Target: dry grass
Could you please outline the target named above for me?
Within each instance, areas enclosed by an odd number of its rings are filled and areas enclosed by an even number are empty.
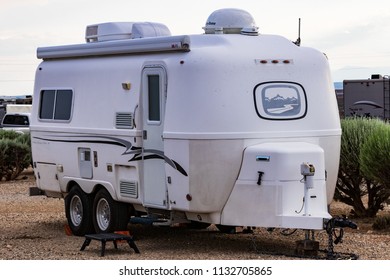
[[[84,241],[83,237],[70,236],[65,233],[66,221],[63,200],[48,198],[41,196],[30,197],[27,190],[35,184],[31,171],[23,174],[20,180],[9,182],[0,182],[0,258],[8,260],[20,260],[24,259],[41,260],[55,259],[59,260],[92,259],[99,259],[100,245],[97,241],[93,241],[84,251],[80,251],[81,246]],[[129,225],[129,230],[133,235],[141,254],[136,254],[125,244],[119,244],[117,251],[108,243],[104,259],[147,259],[152,260],[165,259],[169,260],[177,259],[297,259],[293,255],[295,248],[295,241],[304,239],[304,231],[297,231],[294,235],[286,236],[280,234],[280,230],[268,231],[262,228],[256,229],[253,234],[221,234],[213,225],[205,230],[193,230],[182,227],[160,227],[140,225]],[[390,242],[390,233],[386,231],[374,231],[372,227],[373,219],[359,219],[354,221],[360,226],[357,230],[346,229],[343,243],[335,246],[335,251],[358,254],[359,259],[370,260],[390,260],[390,252],[387,247]],[[350,210],[348,206],[336,202],[331,205],[331,214],[336,215],[348,215]],[[326,249],[328,238],[325,232],[319,232],[314,236],[320,243],[320,249]],[[384,215],[390,213],[387,207],[380,215]]]

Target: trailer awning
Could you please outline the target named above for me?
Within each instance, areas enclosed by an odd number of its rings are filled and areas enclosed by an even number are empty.
[[[150,38],[146,38],[122,40],[95,43],[81,44],[62,46],[42,47],[37,49],[37,58],[46,60],[51,59],[56,59],[78,57],[100,56],[124,54],[149,53],[164,52],[186,52],[190,51],[190,37],[186,35],[181,36],[173,36]]]

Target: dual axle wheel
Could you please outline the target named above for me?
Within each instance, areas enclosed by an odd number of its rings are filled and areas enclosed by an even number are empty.
[[[114,201],[108,191],[104,189],[99,190],[94,196],[84,193],[78,186],[74,186],[65,198],[65,210],[68,223],[74,235],[79,236],[83,236],[86,234],[95,232],[98,233],[103,233],[126,229],[130,218],[130,214],[128,206],[126,204]]]

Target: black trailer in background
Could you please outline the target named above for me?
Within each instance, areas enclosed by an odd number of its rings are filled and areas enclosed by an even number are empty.
[[[377,118],[388,120],[390,119],[390,81],[389,76],[384,76],[376,74],[369,79],[351,80],[343,80],[343,94],[338,96],[339,108],[341,117],[348,117],[355,116]]]

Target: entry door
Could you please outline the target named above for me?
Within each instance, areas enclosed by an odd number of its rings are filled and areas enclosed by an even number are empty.
[[[164,68],[160,67],[148,67],[143,69],[142,82],[142,97],[143,133],[143,154],[142,152],[143,172],[144,200],[145,206],[161,208],[167,208],[167,190],[165,169],[163,136],[166,94],[166,74]]]

